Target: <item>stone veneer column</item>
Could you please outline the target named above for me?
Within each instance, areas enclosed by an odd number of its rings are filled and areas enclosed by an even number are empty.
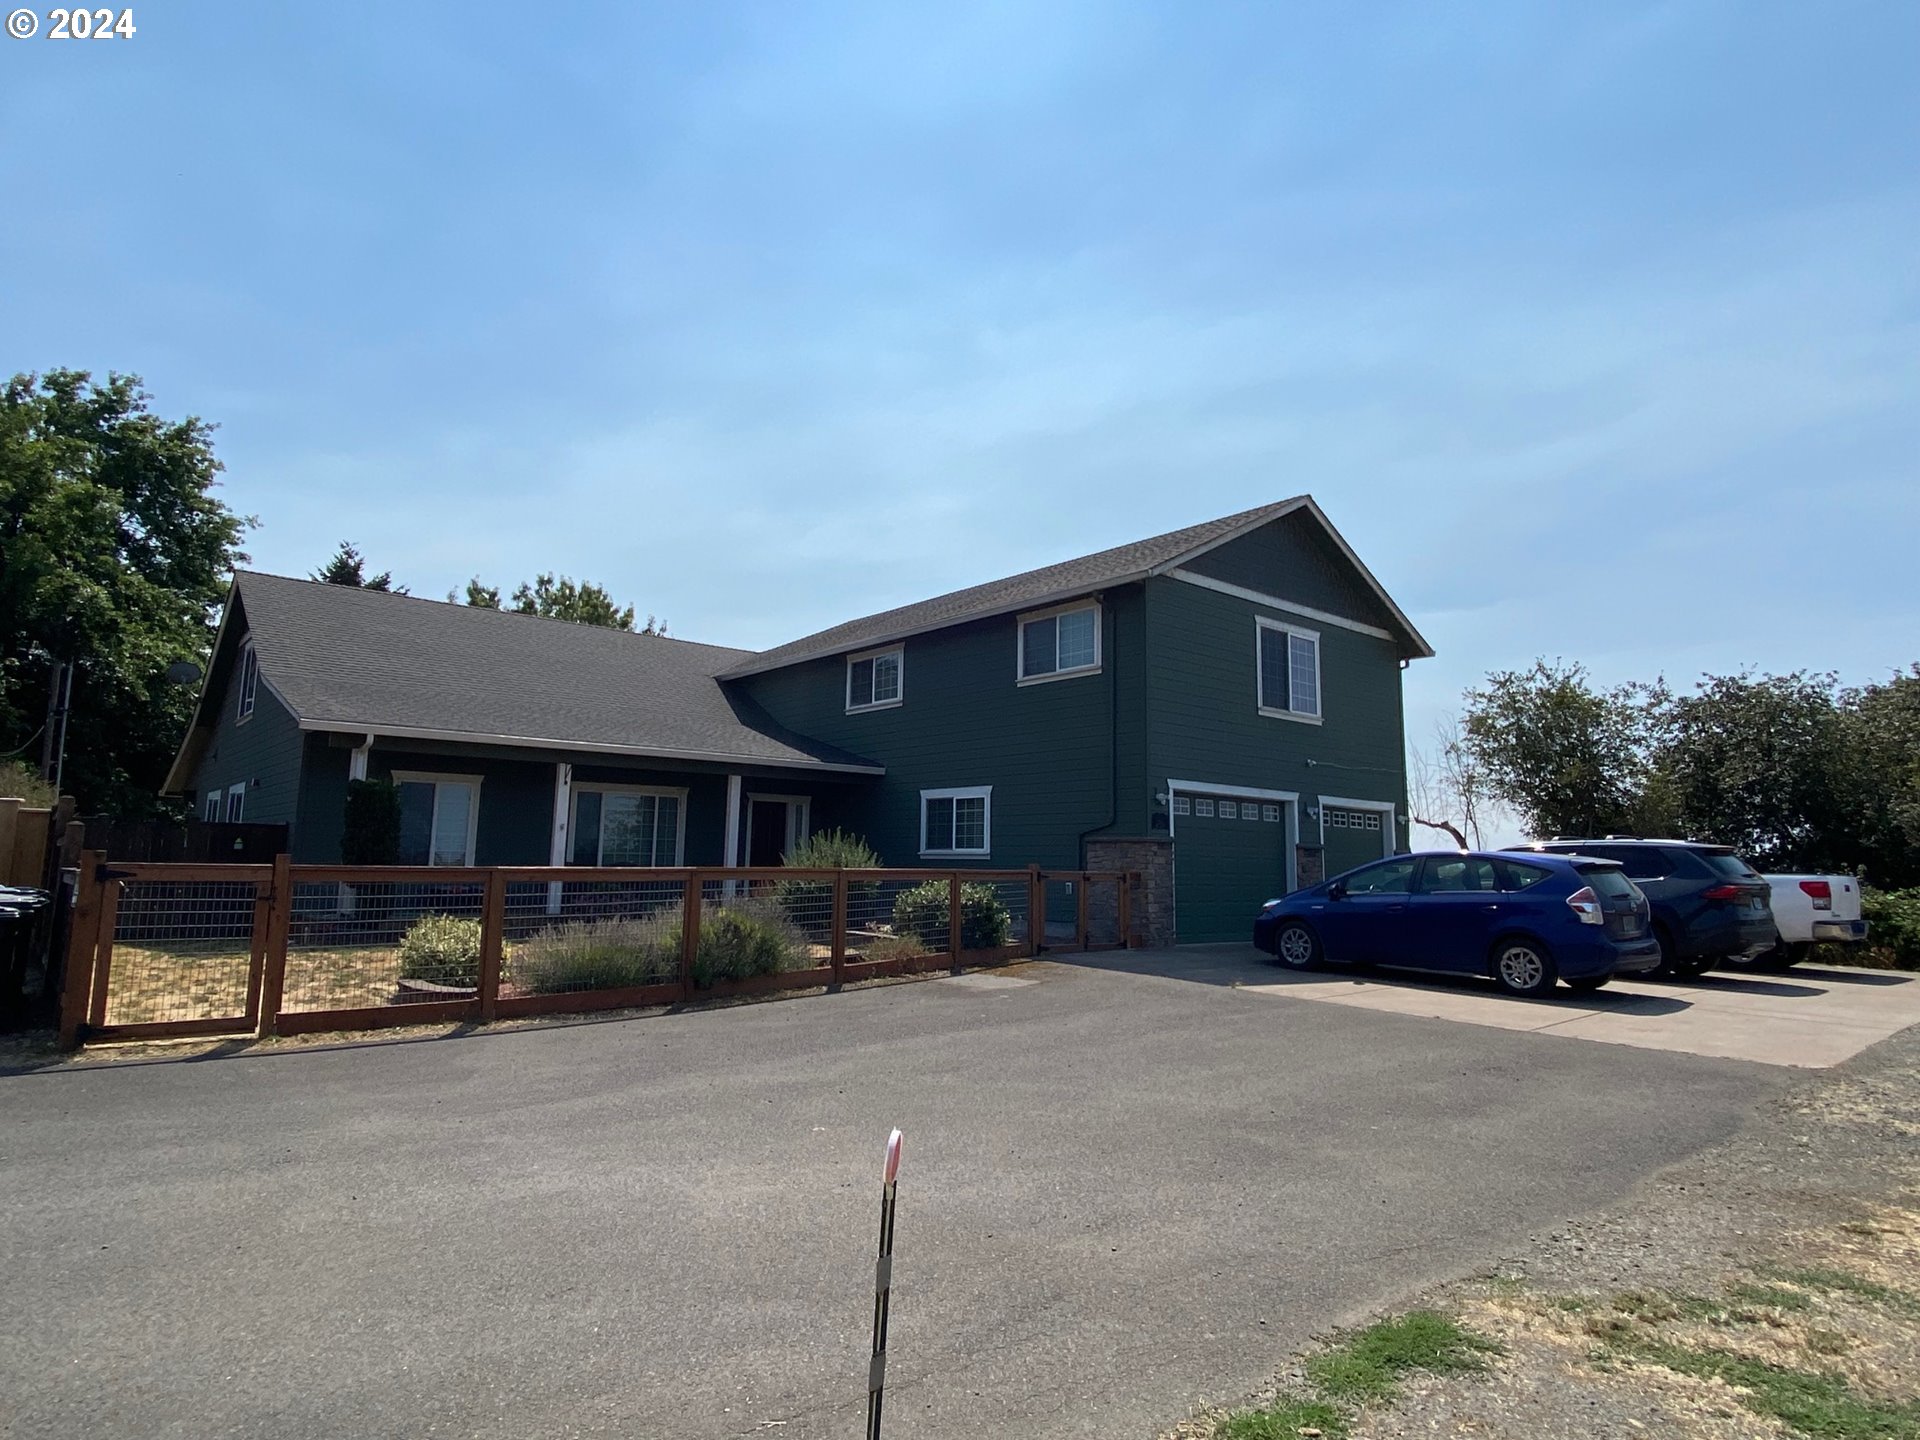
[[[1165,835],[1137,837],[1101,837],[1087,840],[1085,866],[1089,871],[1137,871],[1140,877],[1130,901],[1133,935],[1128,943],[1153,948],[1169,947],[1176,941],[1173,882],[1173,840]],[[1101,886],[1090,899],[1090,908],[1117,903],[1100,897],[1112,893]],[[1090,913],[1090,923],[1100,930],[1101,916]],[[1107,920],[1108,925],[1118,924],[1116,915]]]

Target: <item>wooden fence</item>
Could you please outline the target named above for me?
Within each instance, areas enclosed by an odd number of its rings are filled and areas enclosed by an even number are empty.
[[[804,988],[835,988],[869,978],[1001,963],[1054,950],[1119,948],[1132,943],[1137,873],[1041,870],[598,869],[573,867],[406,868],[290,865],[287,855],[261,865],[114,864],[91,851],[81,857],[60,1006],[61,1041],[218,1034],[293,1034],[655,1005]]]

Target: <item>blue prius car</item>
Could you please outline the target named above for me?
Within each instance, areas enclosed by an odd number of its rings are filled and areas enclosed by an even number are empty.
[[[1507,992],[1527,996],[1547,995],[1560,979],[1580,991],[1597,989],[1616,974],[1651,972],[1660,965],[1660,948],[1651,930],[1649,901],[1614,861],[1577,855],[1446,852],[1398,856],[1348,872],[1263,906],[1254,924],[1253,943],[1293,969],[1306,969],[1320,962],[1394,967],[1489,976]]]

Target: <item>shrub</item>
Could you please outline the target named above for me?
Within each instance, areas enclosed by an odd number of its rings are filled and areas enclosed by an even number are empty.
[[[1896,968],[1920,969],[1920,888],[1894,891],[1862,890],[1862,912],[1869,924],[1869,944],[1872,949],[1885,953]]]
[[[58,793],[52,785],[42,780],[37,767],[25,761],[15,760],[0,763],[0,796],[21,798],[27,808],[51,808],[58,801]]]
[[[422,916],[408,928],[399,946],[400,976],[406,979],[419,979],[447,985],[477,986],[479,978],[482,927],[480,920],[436,913]]]
[[[342,864],[359,866],[390,865],[396,863],[399,853],[401,820],[399,787],[387,781],[352,780],[348,782],[341,845]]]
[[[949,939],[949,884],[937,879],[906,889],[896,897],[893,915],[894,928],[899,935],[910,935],[932,949],[946,951]],[[960,897],[962,950],[982,950],[1006,946],[1011,934],[1011,916],[989,883],[963,883]]]
[[[778,905],[755,899],[744,899],[703,911],[693,966],[695,986],[707,987],[719,982],[777,973],[784,969],[804,968],[811,958],[807,940]]]
[[[678,976],[681,946],[680,910],[676,907],[641,918],[609,918],[560,924],[537,933],[513,947],[509,970],[515,986],[531,994],[624,988],[671,981]]]
[[[817,869],[873,869],[881,867],[880,857],[862,837],[836,829],[815,834],[782,857],[782,865],[792,868]],[[827,925],[831,913],[832,893],[830,884],[821,881],[783,880],[774,885],[773,898],[795,923],[820,927]],[[849,885],[850,909],[860,910],[860,900],[878,892],[876,882],[854,882]]]
[[[917,958],[931,953],[917,936],[909,934],[897,934],[875,938],[862,946],[862,957],[868,961],[884,961]]]

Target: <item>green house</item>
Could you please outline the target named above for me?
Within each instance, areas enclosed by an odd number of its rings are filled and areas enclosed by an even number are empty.
[[[1259,901],[1407,846],[1401,669],[1432,650],[1311,499],[1304,496],[849,622],[760,653],[255,573],[236,575],[194,719],[166,784],[206,818],[287,823],[295,862],[338,863],[349,779],[388,778],[401,789],[403,863],[433,865],[766,866],[815,829],[861,833],[891,866],[1140,870],[1148,877],[1145,928],[1153,942],[1244,939]]]

